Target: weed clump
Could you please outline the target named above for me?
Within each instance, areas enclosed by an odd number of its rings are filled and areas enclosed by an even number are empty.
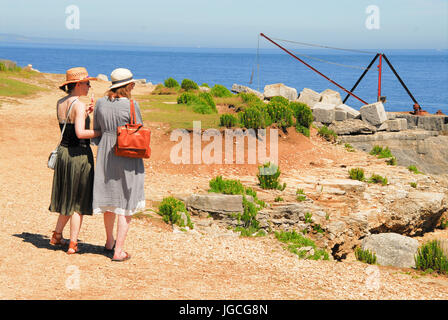
[[[230,114],[222,114],[220,117],[220,124],[218,125],[229,128],[237,126],[238,122],[238,120],[234,115]]]
[[[337,135],[334,131],[329,129],[328,127],[324,125],[318,131],[318,135],[322,137],[326,140],[330,142],[336,142],[337,136]]]
[[[369,179],[368,182],[371,183],[376,183],[380,184],[384,186],[387,185],[388,181],[386,177],[383,177],[377,174],[373,174]]]
[[[228,97],[232,97],[233,95],[226,87],[222,85],[216,84],[211,89],[210,94],[215,97],[221,97],[219,98]]]
[[[365,263],[372,264],[376,264],[377,262],[377,258],[374,252],[370,252],[372,251],[365,249],[367,250],[365,250],[358,247],[355,250],[355,256],[357,260]]]
[[[287,250],[297,255],[300,259],[323,260],[329,260],[329,254],[325,250],[317,248],[316,244],[311,239],[307,238],[293,230],[292,232],[287,232],[283,231],[279,232],[275,232],[276,238],[281,242],[287,244]],[[315,253],[311,254],[309,252],[311,251],[303,250],[299,250],[304,247],[311,247]]]
[[[187,79],[183,79],[182,83],[181,84],[181,88],[185,90],[186,91],[194,90],[198,90],[199,88],[199,86],[193,80]]]
[[[180,86],[179,84],[174,78],[170,77],[171,78],[167,78],[164,82],[164,86],[168,88],[179,88]]]
[[[414,173],[415,174],[421,174],[423,173],[419,171],[415,165],[412,165],[408,166],[408,169],[409,171]]]
[[[350,179],[361,181],[365,181],[365,179],[364,170],[361,168],[354,168],[349,170],[349,175]]]
[[[414,258],[416,267],[416,269],[426,271],[430,269],[441,273],[448,274],[448,258],[444,253],[439,241],[433,240],[422,245],[417,251],[417,253]]]
[[[259,181],[259,185],[264,189],[275,189],[283,191],[286,187],[286,183],[280,184],[279,179],[280,174],[281,174],[280,170],[278,166],[272,163],[268,162],[258,167],[258,172],[257,177]]]
[[[167,223],[179,225],[177,226],[182,227],[188,226],[191,229],[193,229],[193,224],[183,202],[173,197],[168,197],[163,199],[160,205],[158,214],[162,216],[163,220]]]

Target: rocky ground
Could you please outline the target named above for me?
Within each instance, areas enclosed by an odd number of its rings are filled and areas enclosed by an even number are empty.
[[[257,165],[173,165],[168,154],[175,143],[170,141],[166,125],[158,123],[147,123],[152,129],[152,158],[145,161],[146,174],[145,187],[148,217],[133,220],[126,243],[126,249],[133,257],[125,263],[114,263],[102,251],[105,239],[102,216],[85,217],[80,236],[80,254],[68,255],[61,249],[49,246],[48,241],[58,216],[48,211],[53,171],[45,167],[48,155],[58,141],[59,134],[55,117],[55,101],[64,94],[50,86],[50,91],[25,99],[1,99],[0,148],[0,242],[0,299],[448,299],[448,279],[443,276],[424,275],[411,269],[367,265],[353,260],[349,253],[358,236],[373,228],[409,228],[403,231],[421,241],[432,238],[448,238],[446,230],[434,230],[416,221],[422,220],[418,204],[426,203],[433,212],[443,205],[447,184],[443,176],[414,175],[405,168],[384,165],[384,161],[362,152],[347,152],[343,146],[330,144],[318,137],[313,129],[311,140],[292,132],[279,136],[279,162],[282,172],[281,179],[288,187],[282,192],[260,190],[256,184]],[[283,248],[273,235],[256,238],[242,238],[209,218],[192,217],[196,229],[187,233],[165,224],[152,211],[163,198],[170,195],[185,197],[193,193],[207,193],[209,180],[218,175],[238,179],[258,192],[259,198],[273,204],[273,199],[281,194],[285,202],[276,206],[295,203],[296,188],[302,188],[309,199],[302,205],[323,209],[330,217],[315,215],[330,236],[318,240],[322,246],[326,240],[329,250],[339,243],[338,250],[345,258],[342,262],[300,260]],[[389,185],[349,185],[347,170],[354,167],[364,167],[367,177],[375,173],[388,177]],[[107,89],[107,83],[98,81],[92,85],[97,98]],[[64,76],[47,74],[48,84],[60,83]],[[279,217],[277,227],[291,227],[286,217]],[[138,85],[135,94],[147,93],[147,87]],[[410,206],[417,216],[402,215]],[[409,182],[417,182],[418,189],[411,188]],[[63,234],[68,237],[68,228]]]

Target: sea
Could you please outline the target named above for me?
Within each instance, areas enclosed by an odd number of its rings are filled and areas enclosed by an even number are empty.
[[[241,49],[229,48],[168,48],[125,45],[115,46],[105,46],[57,44],[28,44],[0,43],[0,59],[15,60],[20,67],[30,64],[41,72],[62,74],[71,67],[85,66],[92,77],[102,73],[109,77],[114,68],[122,67],[130,69],[136,79],[143,79],[154,84],[163,83],[165,79],[172,77],[180,83],[185,78],[191,79],[200,85],[206,83],[211,87],[216,84],[222,84],[230,90],[233,84],[240,84],[262,92],[267,84],[281,83],[297,89],[299,94],[305,87],[320,92],[329,89],[338,91],[344,101],[347,93],[304,64],[278,48],[262,48],[258,47]],[[386,56],[414,98],[424,110],[433,113],[439,110],[448,115],[448,49],[420,50],[377,50],[347,51],[318,48],[289,48],[286,44],[287,49],[310,66],[349,91],[378,52]],[[414,102],[383,58],[381,72],[381,95],[386,97],[385,107],[386,111],[412,111]],[[378,93],[379,63],[377,59],[353,93],[367,103],[377,102]],[[351,96],[344,103],[358,110],[364,104]]]

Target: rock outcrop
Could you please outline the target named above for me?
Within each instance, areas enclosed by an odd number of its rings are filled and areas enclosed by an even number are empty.
[[[415,262],[414,257],[417,252],[420,243],[415,239],[395,233],[383,233],[381,234],[373,234],[363,239],[361,247],[362,249],[374,252],[377,258],[377,263],[381,265],[407,268],[411,268],[415,267]]]
[[[269,99],[276,96],[280,96],[284,97],[289,100],[293,101],[296,100],[298,96],[297,91],[295,88],[288,87],[285,85],[281,83],[277,83],[277,84],[266,85],[264,88],[264,98]]]

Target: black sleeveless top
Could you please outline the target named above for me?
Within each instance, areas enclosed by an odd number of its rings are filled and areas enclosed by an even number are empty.
[[[62,138],[61,145],[65,147],[90,146],[90,139],[79,139],[76,135],[75,129],[75,125],[72,123],[67,123],[66,126],[64,133]],[[85,128],[88,129],[90,128],[90,119],[88,116],[86,119]],[[63,123],[59,123],[61,133],[64,126],[64,124]]]

